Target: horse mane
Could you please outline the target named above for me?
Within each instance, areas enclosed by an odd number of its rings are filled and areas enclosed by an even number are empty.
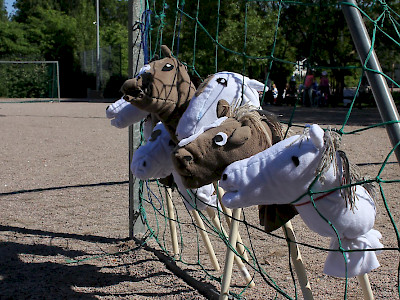
[[[366,178],[362,176],[358,167],[349,161],[345,152],[339,149],[341,141],[341,135],[329,128],[324,132],[324,149],[318,166],[316,170],[316,174],[319,175],[319,179],[322,183],[325,179],[324,174],[327,172],[333,162],[335,167],[334,170],[337,174],[341,174],[342,178],[340,181],[340,186],[345,186],[339,190],[345,202],[347,208],[347,204],[353,212],[356,207],[356,202],[357,198],[356,193],[356,182],[365,181]],[[374,199],[376,195],[376,186],[372,183],[363,183],[362,185]],[[337,153],[341,161],[342,170],[339,170],[339,166],[336,155]],[[303,134],[303,136],[308,133],[308,127]]]
[[[270,133],[265,126],[265,122],[266,118],[258,112],[258,108],[253,106],[249,104],[245,104],[240,106],[239,99],[235,99],[230,107],[230,116],[240,122],[243,123],[244,120],[249,121],[254,125],[256,131],[260,133],[260,144],[264,143],[270,146],[273,144],[273,134]],[[280,121],[275,121],[278,123]],[[272,128],[271,131],[272,132]]]

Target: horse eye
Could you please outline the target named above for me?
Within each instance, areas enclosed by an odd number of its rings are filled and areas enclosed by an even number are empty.
[[[174,67],[172,64],[168,63],[167,63],[163,66],[162,71],[171,71]]]
[[[214,136],[213,141],[216,145],[221,146],[225,145],[227,142],[228,138],[227,134],[223,132],[220,132],[218,133]]]
[[[224,78],[218,78],[216,81],[220,84],[226,87],[227,87],[227,80]]]
[[[291,158],[296,167],[299,166],[300,162],[299,163],[299,158],[296,156],[292,156]]]

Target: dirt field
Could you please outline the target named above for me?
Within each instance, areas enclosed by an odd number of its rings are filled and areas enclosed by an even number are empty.
[[[213,271],[204,250],[193,237],[191,219],[181,203],[174,198],[177,213],[182,223],[180,230],[182,244],[181,262],[175,262],[165,256],[153,239],[148,240],[148,246],[141,246],[138,240],[128,241],[128,131],[114,128],[105,117],[106,103],[0,103],[1,148],[0,187],[0,299],[209,299],[217,297],[221,285],[204,273],[199,266],[198,260],[209,274],[219,277],[223,271]],[[328,241],[313,234],[297,216],[293,221],[297,240],[305,244],[300,246],[315,299],[363,299],[360,287],[355,278],[349,278],[345,295],[346,280],[328,277],[322,273],[326,253],[306,245],[329,247]],[[381,232],[386,250],[378,256],[381,266],[369,274],[372,289],[376,299],[398,299],[398,240],[380,196],[377,200],[378,212],[375,228]],[[293,282],[289,268],[286,241],[251,228],[240,227],[244,243],[253,249],[257,259],[276,284],[295,299]],[[359,165],[363,173],[375,177],[391,148],[385,128],[379,127],[352,135],[344,135],[343,146],[351,161]],[[340,128],[347,111],[339,108],[321,109],[302,108],[296,112],[294,123],[317,123]],[[371,109],[356,110],[349,119],[345,132],[380,122],[378,111]],[[256,288],[245,291],[242,296],[249,299],[283,299],[257,274],[255,278]],[[399,183],[383,183],[383,192],[394,220],[399,225]],[[379,175],[382,180],[399,180],[399,167],[394,156]],[[226,247],[216,236],[210,236],[222,269]],[[243,289],[243,280],[235,269],[231,289],[239,294]],[[159,224],[158,238],[165,236],[165,247],[170,251],[167,225]],[[290,115],[290,107],[270,107],[272,111],[283,115],[281,120],[287,120]],[[256,209],[246,209],[245,218],[248,223],[257,225]],[[148,221],[156,227],[155,213],[148,207]],[[284,237],[280,229],[274,233],[279,237]]]

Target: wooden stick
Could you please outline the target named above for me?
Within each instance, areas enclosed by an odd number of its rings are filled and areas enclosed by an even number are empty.
[[[253,287],[256,285],[255,284],[242,259],[237,255],[234,256],[234,261],[237,265],[240,271],[242,276],[244,277],[245,281],[249,286],[249,287]],[[224,228],[220,222],[215,211],[215,210],[210,207],[207,207],[207,212],[212,222],[217,229],[226,236],[227,236],[226,232]],[[237,233],[238,235],[239,237],[239,233]]]
[[[233,251],[228,247],[227,248],[224,272],[222,278],[221,287],[221,291],[219,299],[222,300],[228,299],[229,293],[229,289],[231,280],[233,264],[234,259],[235,255]],[[233,209],[232,215],[234,219],[232,219],[230,227],[229,238],[229,245],[236,245],[238,229],[239,225],[239,221],[236,221],[240,218],[241,212],[241,208],[237,209]]]
[[[220,187],[219,187],[217,183],[213,183],[215,191],[217,192],[217,196],[221,207],[224,213],[225,219],[229,227],[231,222],[232,212],[229,208],[227,208],[222,204],[221,200],[224,193],[224,190]],[[243,245],[243,241],[242,240],[239,232],[238,232],[236,249],[239,254],[247,261],[249,260],[248,255]]]
[[[303,299],[308,300],[314,299],[313,297],[310,284],[308,280],[306,272],[298,245],[296,244],[296,240],[291,222],[289,221],[283,225],[282,228],[286,238],[287,238],[288,242],[289,249],[291,257],[298,279],[303,295]]]
[[[359,280],[362,290],[364,296],[364,300],[374,300],[374,298],[370,284],[368,276],[368,274],[363,274],[365,275],[361,275],[357,276],[358,281]]]
[[[207,233],[203,222],[199,214],[196,210],[193,210],[192,213],[194,218],[197,225],[200,229],[200,233],[201,235],[207,251],[209,255],[211,262],[213,266],[216,271],[220,270],[220,267],[216,256],[209,238]]]
[[[178,258],[179,256],[179,248],[177,234],[176,227],[174,210],[172,200],[172,189],[167,187],[165,189],[167,208],[171,237],[174,256],[174,258]]]

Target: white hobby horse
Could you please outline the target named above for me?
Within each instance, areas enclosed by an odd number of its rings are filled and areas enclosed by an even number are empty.
[[[340,246],[345,250],[359,250],[376,249],[384,247],[379,240],[382,236],[378,231],[373,229],[376,213],[371,186],[356,185],[357,178],[344,153],[336,149],[339,139],[337,135],[329,131],[324,132],[318,125],[313,125],[306,128],[303,134],[290,137],[251,157],[231,164],[224,170],[220,185],[226,192],[222,199],[222,203],[228,207],[235,208],[257,205],[293,203],[307,226],[312,230],[323,236],[331,237],[330,249],[339,250]],[[363,275],[380,266],[376,256],[376,251],[352,251],[348,252],[330,251],[326,260],[324,270],[325,274],[338,277],[346,277],[346,267],[348,277]],[[312,191],[312,197],[309,196],[308,191]]]
[[[199,86],[191,100],[188,107],[180,118],[176,131],[177,138],[180,141],[194,135],[203,130],[202,128],[209,126],[217,120],[217,107],[219,100],[226,100],[233,109],[245,105],[256,109],[260,108],[259,92],[269,89],[263,83],[234,72],[223,71],[214,74],[207,77],[205,81]]]
[[[149,138],[145,144],[140,146],[134,153],[132,158],[131,167],[132,174],[139,179],[146,180],[154,178],[163,178],[168,176],[172,173],[175,182],[184,199],[184,203],[188,210],[190,211],[196,208],[199,210],[203,210],[207,208],[207,206],[216,207],[216,197],[214,188],[212,184],[206,185],[196,189],[187,190],[183,185],[180,176],[175,172],[172,161],[171,156],[172,149],[176,146],[172,140],[169,133],[160,121],[154,128]]]

